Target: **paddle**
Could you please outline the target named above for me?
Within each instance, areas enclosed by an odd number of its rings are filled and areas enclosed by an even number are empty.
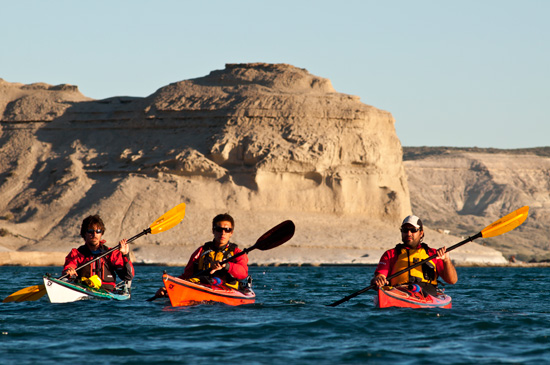
[[[481,237],[485,238],[497,236],[513,230],[524,222],[528,215],[529,206],[525,206],[505,216],[494,222],[475,235],[464,240],[452,246],[446,250],[448,252],[476,239]],[[387,277],[387,281],[400,275],[437,257],[437,253],[429,257],[414,264]],[[376,284],[371,285],[328,305],[334,307],[355,297],[367,291],[376,287]]]
[[[146,229],[140,233],[130,238],[127,242],[130,243],[142,236],[148,234],[155,234],[166,231],[172,228],[182,221],[185,215],[185,203],[181,203],[164,214],[160,217]],[[41,284],[22,289],[10,295],[3,300],[4,303],[13,302],[34,301],[39,299],[46,294],[45,286]],[[120,248],[120,244],[115,247],[76,268],[77,271],[104,257],[116,250]],[[60,279],[67,278],[67,273],[59,278]]]
[[[265,233],[258,239],[254,245],[222,261],[219,263],[222,265],[253,250],[258,249],[262,251],[269,250],[279,246],[288,241],[293,235],[295,230],[295,226],[293,222],[289,220],[287,220],[274,227]],[[204,270],[194,275],[194,276],[198,277],[209,273],[210,270]]]
[[[293,222],[289,220],[287,220],[272,228],[261,236],[254,245],[241,251],[233,256],[221,261],[220,264],[222,265],[253,250],[258,249],[262,251],[269,250],[279,246],[291,239],[295,231],[295,226]],[[209,273],[210,270],[203,270],[193,276],[198,277]],[[152,301],[159,297],[156,295],[146,300],[148,301]]]

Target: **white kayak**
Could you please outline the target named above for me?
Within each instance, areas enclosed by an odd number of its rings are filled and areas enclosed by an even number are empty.
[[[43,278],[44,283],[49,299],[51,303],[65,303],[91,299],[104,300],[116,300],[120,301],[130,299],[130,295],[129,290],[124,290],[109,292],[103,289],[95,289],[79,283],[60,280],[46,275]]]

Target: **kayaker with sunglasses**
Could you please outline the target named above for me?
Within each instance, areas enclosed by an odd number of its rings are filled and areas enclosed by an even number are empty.
[[[422,221],[417,216],[411,215],[404,219],[400,228],[402,241],[403,243],[398,244],[395,248],[388,250],[383,254],[375,271],[374,277],[371,283],[379,287],[386,285],[396,286],[417,284],[427,293],[433,295],[437,293],[438,276],[448,283],[452,284],[456,283],[458,279],[456,270],[445,247],[438,249],[429,248],[427,244],[423,242],[424,234]],[[405,269],[415,263],[425,259],[434,254],[438,254],[436,258],[412,269],[394,278],[389,282],[386,278],[391,275]]]
[[[219,214],[212,220],[212,226],[213,240],[206,243],[194,251],[189,260],[185,268],[184,272],[179,278],[208,284],[217,283],[223,283],[229,286],[238,289],[238,280],[245,280],[248,276],[248,256],[245,254],[238,257],[231,261],[221,265],[220,262],[243,251],[230,241],[234,231],[234,219],[228,214]],[[165,288],[160,288],[154,296],[161,297],[166,296]]]
[[[134,276],[134,268],[129,256],[129,246],[126,239],[123,239],[119,242],[120,246],[120,250],[115,250],[110,254],[96,261],[77,271],[77,268],[99,256],[111,249],[105,245],[106,241],[102,239],[104,233],[106,229],[104,224],[99,215],[91,215],[84,219],[81,226],[80,234],[84,241],[84,245],[74,249],[66,256],[63,271],[70,278],[74,280],[86,278],[85,280],[97,275],[101,281],[101,288],[110,291],[114,291],[116,284],[116,275],[122,280],[129,284]]]

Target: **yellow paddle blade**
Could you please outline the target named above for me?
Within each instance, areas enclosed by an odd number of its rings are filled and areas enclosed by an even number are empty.
[[[497,236],[510,231],[521,225],[526,219],[528,215],[529,206],[525,206],[501,218],[485,228],[480,232],[484,238]]]
[[[3,303],[13,302],[34,301],[39,299],[46,294],[46,287],[42,284],[40,285],[36,285],[24,288],[10,295],[3,300]]]
[[[180,223],[183,219],[185,215],[185,203],[181,203],[167,212],[159,218],[149,227],[151,231],[150,233],[154,234],[168,230]]]

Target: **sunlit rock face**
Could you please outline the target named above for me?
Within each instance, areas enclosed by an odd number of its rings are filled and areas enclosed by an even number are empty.
[[[2,121],[0,179],[0,215],[10,218],[3,221],[9,234],[0,238],[0,244],[8,249],[45,250],[73,247],[82,240],[78,235],[80,222],[88,214],[100,213],[107,223],[106,238],[112,242],[147,227],[154,219],[179,202],[188,204],[185,224],[159,236],[146,236],[137,243],[168,245],[196,244],[208,238],[210,221],[214,214],[228,211],[249,221],[243,222],[239,238],[254,241],[259,231],[281,219],[290,218],[304,222],[293,240],[294,244],[308,241],[320,231],[315,222],[329,222],[333,227],[322,228],[333,238],[316,241],[314,245],[351,245],[356,248],[371,245],[361,230],[368,232],[370,222],[395,227],[410,210],[410,201],[401,148],[391,114],[362,103],[358,97],[336,92],[328,80],[291,65],[254,63],[250,64],[231,64],[204,77],[173,83],[144,98],[121,96],[100,100],[92,100],[81,95],[75,86],[25,85],[2,82],[0,97]],[[346,239],[338,233],[341,222],[356,221],[361,239]]]
[[[413,211],[424,218],[424,222],[434,229],[446,231],[455,236],[469,236],[478,232],[493,222],[524,206],[529,206],[529,216],[521,226],[510,232],[486,240],[486,245],[497,248],[507,257],[515,256],[519,260],[549,260],[550,254],[546,222],[550,219],[550,160],[548,147],[519,150],[504,150],[473,148],[421,147],[423,148],[405,148],[405,165],[407,173]]]
[[[361,103],[357,97],[335,92],[329,80],[312,75],[305,70],[288,65],[256,64],[233,64],[202,78],[179,82],[160,89],[146,100],[145,119],[156,125],[182,128],[180,146],[172,151],[172,162],[150,167],[174,174],[211,176],[246,188],[249,192],[246,203],[277,210],[286,209],[341,213],[359,213],[394,222],[410,210],[408,193],[402,162],[402,153],[400,143],[396,136],[393,118],[389,113]]]

